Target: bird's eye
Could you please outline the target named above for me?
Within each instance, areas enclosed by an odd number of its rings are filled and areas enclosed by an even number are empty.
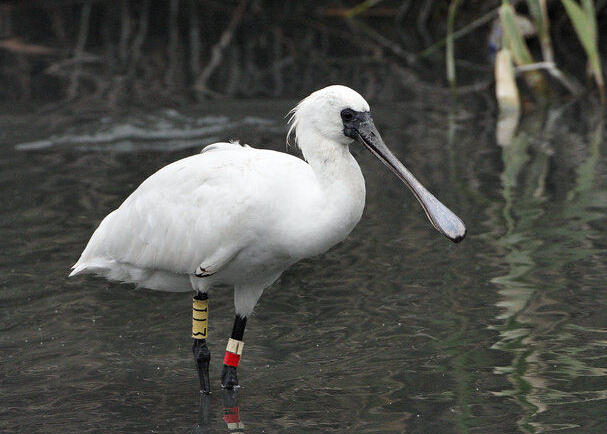
[[[350,121],[352,120],[354,116],[354,112],[350,109],[345,109],[341,111],[341,116],[344,121]]]

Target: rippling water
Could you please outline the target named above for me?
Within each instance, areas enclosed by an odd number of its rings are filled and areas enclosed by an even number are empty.
[[[211,294],[212,396],[200,403],[190,346],[190,298],[186,294],[153,292],[88,277],[67,280],[68,268],[74,263],[96,225],[144,179],[165,164],[198,151],[205,144],[230,138],[277,149],[284,147],[284,115],[292,104],[263,101],[176,110],[154,110],[75,121],[10,115],[0,117],[0,179],[2,195],[0,245],[0,431],[13,432],[228,432],[236,407],[245,432],[547,432],[607,432],[607,392],[607,169],[602,115],[583,104],[527,114],[506,145],[497,145],[495,119],[484,110],[456,109],[450,112],[404,106],[378,107],[374,118],[387,143],[434,193],[466,221],[470,235],[460,245],[451,244],[430,227],[414,199],[392,175],[362,149],[354,148],[367,179],[367,206],[363,219],[348,240],[322,256],[298,263],[265,293],[245,333],[246,349],[240,371],[242,388],[236,397],[219,391],[219,368],[233,317],[231,291],[218,289]]]

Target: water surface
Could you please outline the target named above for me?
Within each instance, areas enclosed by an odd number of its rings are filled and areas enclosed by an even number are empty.
[[[432,229],[414,198],[382,165],[357,146],[353,148],[367,180],[367,206],[362,221],[347,240],[324,255],[295,264],[264,294],[246,330],[246,348],[239,371],[242,387],[238,396],[226,396],[218,389],[221,360],[233,317],[231,289],[216,289],[211,295],[210,349],[213,395],[201,407],[190,347],[190,295],[156,292],[88,277],[66,278],[97,223],[151,173],[172,161],[199,151],[206,144],[235,137],[260,147],[284,149],[284,116],[293,102],[253,101],[245,104],[217,103],[202,108],[133,110],[117,116],[0,116],[0,181],[2,190],[0,253],[0,432],[228,432],[223,409],[238,407],[245,432],[442,432],[607,432],[607,260],[607,174],[603,117],[584,103],[526,114],[506,145],[497,144],[495,118],[485,109],[458,108],[434,110],[406,105],[378,106],[374,117],[385,141],[426,186],[468,223],[468,239],[456,246]]]

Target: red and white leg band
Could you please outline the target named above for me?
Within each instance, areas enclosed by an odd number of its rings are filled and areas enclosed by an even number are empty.
[[[227,345],[225,354],[223,364],[229,366],[238,367],[244,345],[244,342],[234,339],[230,338]]]

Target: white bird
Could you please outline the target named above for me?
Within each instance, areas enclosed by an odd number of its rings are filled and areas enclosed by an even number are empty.
[[[288,139],[292,132],[305,160],[280,152],[258,149],[233,143],[218,143],[207,146],[202,152],[167,165],[148,178],[115,210],[106,216],[92,236],[70,275],[93,273],[113,280],[132,283],[147,288],[170,291],[194,291],[193,349],[198,369],[202,392],[209,392],[208,366],[210,357],[206,344],[208,317],[208,290],[219,283],[234,286],[235,323],[225,356],[221,382],[226,389],[238,386],[236,371],[242,350],[245,325],[264,289],[276,281],[284,270],[301,259],[320,254],[346,238],[361,218],[365,201],[365,183],[359,166],[349,150],[349,145],[356,140],[366,147],[404,181],[418,199],[435,228],[456,243],[464,238],[466,230],[463,222],[426,190],[386,147],[374,125],[368,104],[360,94],[345,86],[333,85],[312,93],[293,109]]]

